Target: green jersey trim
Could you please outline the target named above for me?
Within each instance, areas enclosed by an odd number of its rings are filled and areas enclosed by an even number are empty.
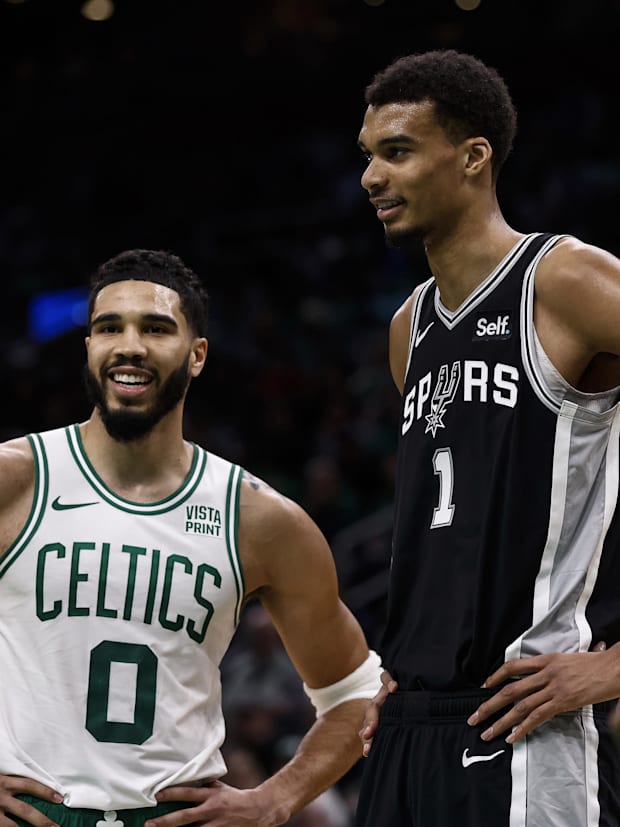
[[[9,568],[27,546],[40,525],[47,503],[49,483],[48,462],[42,439],[38,434],[27,436],[33,453],[35,468],[35,478],[33,499],[29,515],[23,528],[0,561],[0,579]]]
[[[85,452],[78,424],[65,427],[65,432],[71,452],[79,469],[91,487],[96,491],[98,495],[110,505],[120,510],[130,513],[144,515],[157,515],[170,511],[179,506],[191,496],[202,479],[206,467],[208,454],[193,443],[193,454],[191,466],[186,479],[178,489],[166,498],[153,503],[140,503],[131,501],[121,497],[111,490],[98,475],[87,456]]]
[[[226,499],[226,544],[232,571],[234,576],[237,595],[234,617],[235,626],[239,624],[240,613],[245,591],[245,585],[238,547],[238,533],[240,486],[244,471],[238,465],[232,465],[229,477]]]

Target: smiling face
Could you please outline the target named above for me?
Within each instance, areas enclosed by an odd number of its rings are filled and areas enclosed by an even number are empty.
[[[391,103],[377,107],[369,106],[365,115],[358,143],[368,162],[361,179],[362,186],[367,190],[378,217],[383,223],[387,239],[397,246],[412,238],[426,239],[434,232],[448,232],[465,209],[468,196],[468,162],[472,138],[455,145],[436,120],[433,102],[425,101],[409,103]]]
[[[99,291],[94,302],[90,333],[86,340],[88,359],[85,371],[85,381],[88,394],[97,409],[110,436],[120,441],[132,441],[146,435],[168,414],[182,403],[191,379],[199,374],[203,367],[207,346],[206,339],[193,337],[181,309],[178,294],[170,288],[148,281],[129,280],[112,283]]]

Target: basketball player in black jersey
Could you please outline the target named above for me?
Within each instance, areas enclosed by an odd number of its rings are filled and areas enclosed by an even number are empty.
[[[356,819],[356,827],[618,827],[620,823],[620,758],[609,730],[609,716],[620,693],[620,437],[620,261],[608,252],[568,236],[519,232],[506,223],[496,197],[497,178],[514,142],[516,115],[509,91],[497,72],[470,55],[444,50],[401,57],[377,74],[365,91],[366,110],[358,142],[367,163],[361,179],[390,245],[405,250],[422,243],[433,278],[417,286],[393,317],[390,328],[390,368],[402,399],[388,614],[381,648],[386,688],[370,707],[362,734],[366,756]]]

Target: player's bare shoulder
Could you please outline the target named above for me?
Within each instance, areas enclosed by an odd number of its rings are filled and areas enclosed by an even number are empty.
[[[574,387],[587,392],[596,392],[616,387],[620,380],[620,329],[617,322],[620,311],[620,259],[607,251],[572,237],[563,237],[544,255],[538,265],[535,276],[534,318],[537,333],[544,350],[558,371]]]
[[[35,475],[35,466],[33,454],[28,439],[24,436],[0,444],[0,508],[9,505],[22,495],[24,491],[30,491],[34,485]]]
[[[402,330],[408,331],[411,320],[411,311],[416,291],[414,290],[396,310],[391,318],[390,329],[397,333],[404,331]]]
[[[247,591],[251,593],[258,589],[273,586],[281,578],[291,578],[303,573],[303,569],[311,565],[321,566],[325,564],[332,565],[331,552],[323,534],[315,523],[300,505],[251,473],[244,471],[241,487],[238,531],[240,551]]]
[[[411,328],[411,317],[413,305],[418,287],[413,292],[400,306],[393,315],[390,323],[389,336],[389,359],[392,376],[397,387],[402,394],[404,386],[406,368],[408,359]]]
[[[608,251],[594,245],[586,243],[572,236],[565,236],[560,239],[541,260],[536,272],[536,292],[543,300],[547,298],[571,300],[581,295],[598,294],[608,281],[612,284],[620,284],[620,259]]]
[[[246,535],[252,537],[252,545],[257,547],[271,544],[277,538],[295,531],[310,520],[299,505],[264,481],[246,470],[243,474],[240,498],[240,517],[239,524],[240,536]]]
[[[25,523],[31,508],[35,479],[35,463],[29,440],[25,437],[21,437],[0,444],[0,556],[4,553],[14,540]]]
[[[547,314],[589,339],[596,339],[597,330],[606,328],[607,318],[611,329],[617,329],[617,316],[620,305],[620,259],[603,249],[569,236],[561,238],[542,258],[537,268],[535,280],[535,303]],[[596,348],[600,343],[596,341],[592,345]],[[616,352],[615,345],[611,352]]]

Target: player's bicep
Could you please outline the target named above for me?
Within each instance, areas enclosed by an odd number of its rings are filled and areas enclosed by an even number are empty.
[[[389,356],[390,368],[394,383],[402,395],[405,383],[410,341],[411,316],[413,300],[413,294],[396,312],[392,318],[389,331]]]
[[[35,468],[33,455],[28,442],[26,438],[20,438],[0,445],[0,555],[8,548],[24,527],[31,509],[35,482]]]
[[[33,454],[27,439],[23,437],[0,444],[0,508],[9,508],[26,493],[30,492],[34,482],[35,467]]]
[[[354,616],[339,598],[337,576],[330,549],[322,534],[310,519],[302,516],[294,544],[290,546],[289,553],[278,553],[277,571],[270,579],[270,585],[261,591],[261,601],[269,613],[291,659],[305,683],[312,687],[322,687],[336,682],[359,666],[369,652],[362,630]]]
[[[544,311],[557,327],[572,334],[581,345],[589,348],[594,354],[604,352],[620,356],[620,326],[618,320],[620,313],[620,259],[606,251],[569,238],[558,243],[540,263],[536,279],[536,297]]]

